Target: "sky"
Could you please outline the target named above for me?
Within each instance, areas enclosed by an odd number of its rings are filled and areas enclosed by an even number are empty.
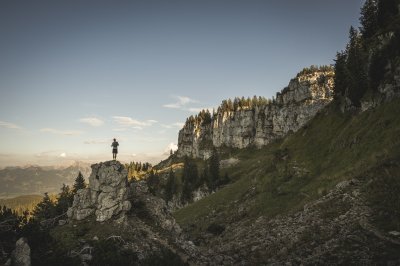
[[[20,165],[61,165],[77,160],[92,162],[112,159],[110,143],[115,136],[120,143],[118,159],[125,161],[147,161],[155,163],[167,157],[170,149],[176,149],[179,131],[188,116],[193,115],[203,108],[215,108],[226,98],[261,96],[270,98],[286,86],[291,78],[305,66],[332,64],[337,51],[344,49],[350,26],[358,26],[359,13],[363,0],[342,0],[332,1],[310,0],[182,0],[104,1],[100,0],[36,1],[5,0],[0,3],[0,167]]]

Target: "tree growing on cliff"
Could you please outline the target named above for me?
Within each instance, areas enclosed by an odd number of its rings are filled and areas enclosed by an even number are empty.
[[[391,61],[400,56],[400,52],[399,9],[400,0],[366,0],[361,10],[360,22],[361,26],[359,32],[352,27],[350,28],[349,39],[345,52],[338,53],[335,65],[335,97],[342,95],[348,97],[355,106],[359,107],[362,99],[368,90],[373,93],[377,93],[379,85],[387,78],[392,80],[395,74],[390,72]],[[379,34],[380,38],[375,37]]]
[[[73,185],[73,189],[72,190],[74,194],[80,189],[86,188],[85,180],[81,172],[79,170],[78,176],[77,176]]]

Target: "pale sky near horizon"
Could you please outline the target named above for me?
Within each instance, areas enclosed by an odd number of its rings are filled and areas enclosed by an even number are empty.
[[[119,159],[126,161],[148,161],[155,163],[166,157],[164,153],[177,144],[178,132],[187,118],[201,109],[217,107],[223,99],[252,95],[271,97],[286,86],[291,78],[305,66],[331,64],[337,51],[344,49],[350,26],[358,26],[359,11],[363,0],[324,1],[318,0],[282,0],[158,1],[39,1],[17,1],[5,0],[0,3],[0,166],[35,164],[43,165],[60,164],[74,160],[95,161],[112,159],[110,143],[115,136],[120,144]]]

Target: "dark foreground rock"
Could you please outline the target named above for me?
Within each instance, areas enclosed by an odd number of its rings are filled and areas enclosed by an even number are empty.
[[[31,250],[25,238],[21,238],[17,240],[15,250],[12,252],[11,257],[12,258],[7,261],[6,265],[19,266],[30,266],[31,264]]]

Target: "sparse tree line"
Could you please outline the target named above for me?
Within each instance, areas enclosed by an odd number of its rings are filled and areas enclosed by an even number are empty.
[[[128,172],[128,179],[140,179],[140,178],[142,175],[151,171],[153,167],[152,164],[151,164],[147,162],[144,163],[140,162],[135,162],[133,161],[128,164],[125,164],[125,166]]]
[[[253,96],[253,98],[248,97],[248,98],[243,97],[239,98],[240,97],[235,97],[233,101],[232,99],[223,100],[220,106],[216,110],[214,109],[211,113],[208,109],[200,111],[197,115],[193,115],[189,116],[186,120],[186,124],[195,124],[204,125],[211,124],[212,120],[217,119],[218,114],[226,112],[231,112],[240,110],[245,109],[252,109],[256,107],[265,106],[270,104],[275,103],[275,98],[269,99],[259,96]]]
[[[351,26],[349,32],[349,41],[345,50],[337,53],[334,66],[335,72],[335,96],[337,100],[344,96],[349,99],[355,107],[360,107],[362,98],[369,94],[374,94],[378,92],[378,87],[385,79],[392,80],[394,73],[394,69],[390,69],[392,65],[396,64],[395,59],[398,62],[400,54],[400,35],[399,0],[367,0],[361,10],[360,22],[361,26],[358,30]],[[386,44],[382,38],[387,38]],[[388,33],[394,34],[390,37]]]
[[[312,74],[316,72],[329,72],[334,70],[332,66],[330,65],[320,65],[322,66],[314,65],[309,66],[311,67],[306,67],[301,70],[296,76],[297,78],[301,76],[308,75]]]
[[[182,173],[178,176],[171,167],[168,173],[164,178],[160,176],[160,174],[151,171],[146,181],[149,187],[151,193],[162,196],[166,202],[170,202],[175,198],[182,204],[190,203],[193,199],[193,192],[199,189],[203,189],[206,192],[213,192],[223,185],[227,184],[231,180],[226,172],[222,177],[220,171],[220,158],[216,149],[213,150],[210,158],[200,163],[194,159],[186,156],[184,159]]]

